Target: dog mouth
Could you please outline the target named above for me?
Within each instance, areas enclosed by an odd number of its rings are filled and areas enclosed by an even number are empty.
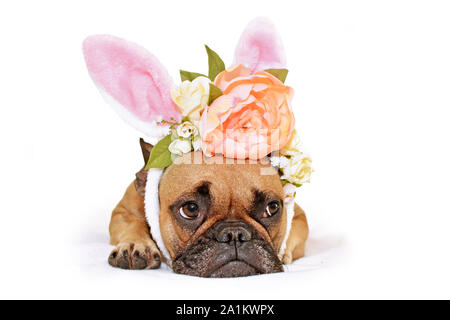
[[[202,277],[223,278],[236,277],[242,277],[261,274],[283,272],[282,264],[271,245],[260,237],[243,243],[233,242],[227,243],[219,242],[213,238],[209,237],[207,233],[189,247],[172,261],[172,266],[175,273],[183,274]]]
[[[210,278],[220,278],[239,277],[243,277],[253,275],[262,274],[258,270],[249,264],[244,261],[240,260],[235,260],[228,262],[223,265],[215,270],[215,271],[211,273]]]

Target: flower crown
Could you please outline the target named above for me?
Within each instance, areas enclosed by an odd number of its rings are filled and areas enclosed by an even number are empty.
[[[169,167],[176,158],[193,151],[201,151],[207,156],[221,155],[227,158],[258,160],[270,155],[271,164],[278,169],[287,195],[293,196],[296,188],[309,181],[311,173],[311,160],[301,149],[299,137],[294,127],[295,121],[291,103],[294,93],[292,88],[284,84],[288,73],[281,41],[273,26],[268,20],[261,18],[253,21],[243,33],[236,49],[234,65],[226,69],[225,64],[217,53],[206,46],[209,70],[208,75],[180,70],[181,82],[179,86],[173,85],[166,71],[156,58],[144,49],[132,43],[110,36],[94,36],[87,38],[84,44],[84,52],[89,72],[105,98],[127,122],[146,135],[154,145],[145,169]]]

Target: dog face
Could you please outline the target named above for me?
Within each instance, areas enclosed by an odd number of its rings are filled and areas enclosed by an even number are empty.
[[[286,226],[286,216],[283,204],[284,193],[277,170],[272,167],[267,159],[256,162],[245,161],[227,164],[223,157],[203,158],[202,153],[191,153],[185,155],[165,170],[160,182],[159,189],[161,210],[160,215],[160,227],[163,240],[171,257],[173,269],[176,273],[205,277],[230,277],[279,272],[283,272],[282,265],[277,255],[285,234]],[[192,164],[193,157],[202,158],[201,164]]]

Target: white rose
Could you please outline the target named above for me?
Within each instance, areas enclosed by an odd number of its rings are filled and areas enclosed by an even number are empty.
[[[209,97],[209,85],[211,82],[208,78],[201,76],[193,80],[192,82],[187,80],[183,81],[181,85],[171,90],[171,94],[172,98],[179,108],[182,113],[182,118],[187,118],[192,121],[196,122],[200,120],[200,112],[202,108],[202,100],[206,99],[203,97]]]
[[[284,171],[281,179],[289,182],[293,184],[298,186],[304,183],[310,182],[311,172],[312,174],[312,168],[311,164],[312,162],[311,158],[301,153],[294,156],[289,159],[289,165],[281,171]]]
[[[198,131],[197,127],[190,122],[188,121],[186,121],[177,127],[177,134],[182,137],[184,138],[188,138],[192,136],[194,137],[198,135]]]
[[[279,167],[280,165],[280,157],[275,156],[271,156],[273,157],[270,157],[270,161],[272,166],[275,167]]]
[[[284,156],[279,156],[281,157],[276,156],[272,156],[271,158],[270,156],[271,165],[275,167],[282,168],[284,168],[288,166],[289,164],[289,159]]]
[[[297,188],[296,186],[290,183],[288,183],[284,185],[283,189],[285,196],[285,201],[291,201],[294,199]]]
[[[171,153],[181,156],[182,155],[185,153],[189,153],[191,150],[191,142],[187,140],[176,139],[170,144],[168,148]]]
[[[201,148],[201,141],[200,136],[196,136],[192,142],[193,150],[196,151],[200,150]]]
[[[300,153],[301,153],[301,141],[299,136],[296,130],[294,130],[294,131],[291,138],[285,146],[280,150],[280,154],[287,156],[294,156]]]

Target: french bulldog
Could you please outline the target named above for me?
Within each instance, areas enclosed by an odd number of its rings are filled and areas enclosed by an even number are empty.
[[[227,69],[218,55],[206,46],[209,66],[208,76],[180,70],[183,90],[175,86],[166,69],[155,56],[136,44],[110,35],[96,35],[88,37],[83,44],[83,52],[89,74],[108,104],[130,125],[140,132],[149,142],[158,143],[168,138],[172,139],[174,126],[182,126],[183,121],[196,121],[200,145],[194,146],[195,130],[185,136],[178,153],[170,151],[173,140],[166,150],[171,154],[178,154],[177,161],[151,164],[152,145],[140,140],[145,163],[153,169],[139,171],[112,214],[110,225],[111,244],[116,247],[109,256],[111,266],[127,269],[155,269],[165,262],[177,273],[203,277],[232,277],[283,272],[283,265],[303,256],[308,232],[306,216],[297,204],[293,210],[293,192],[284,191],[281,179],[285,173],[272,167],[269,157],[286,145],[293,132],[295,124],[292,105],[293,89],[284,85],[287,73],[285,56],[281,41],[272,23],[264,18],[257,18],[246,27],[236,47],[234,65]],[[228,136],[227,142],[219,142],[225,122],[229,122],[233,133],[248,133]],[[215,149],[220,145],[237,146],[240,151],[229,156],[227,149]],[[209,139],[215,142],[208,145],[202,132],[208,132]],[[247,137],[252,137],[252,146],[244,146]],[[226,161],[223,159],[259,159],[255,160]]]
[[[223,163],[223,159],[207,158],[200,164],[193,164],[189,161],[194,155],[194,151],[183,156],[179,161],[166,168],[159,183],[160,213],[160,226],[162,238],[169,253],[173,271],[177,273],[202,277],[232,277],[283,272],[282,264],[290,264],[294,260],[304,256],[305,245],[308,235],[308,223],[304,212],[296,203],[295,213],[283,256],[277,254],[285,236],[287,222],[285,209],[283,205],[284,194],[281,181],[276,169],[272,167],[267,159],[256,161],[244,161],[229,164]],[[128,186],[124,196],[113,211],[109,229],[112,243],[116,247],[109,256],[109,264],[123,269],[159,269],[163,256],[152,238],[152,234],[146,219],[144,201],[147,171],[143,169],[136,174],[136,180]],[[141,146],[145,163],[147,163],[152,146],[141,139]]]

